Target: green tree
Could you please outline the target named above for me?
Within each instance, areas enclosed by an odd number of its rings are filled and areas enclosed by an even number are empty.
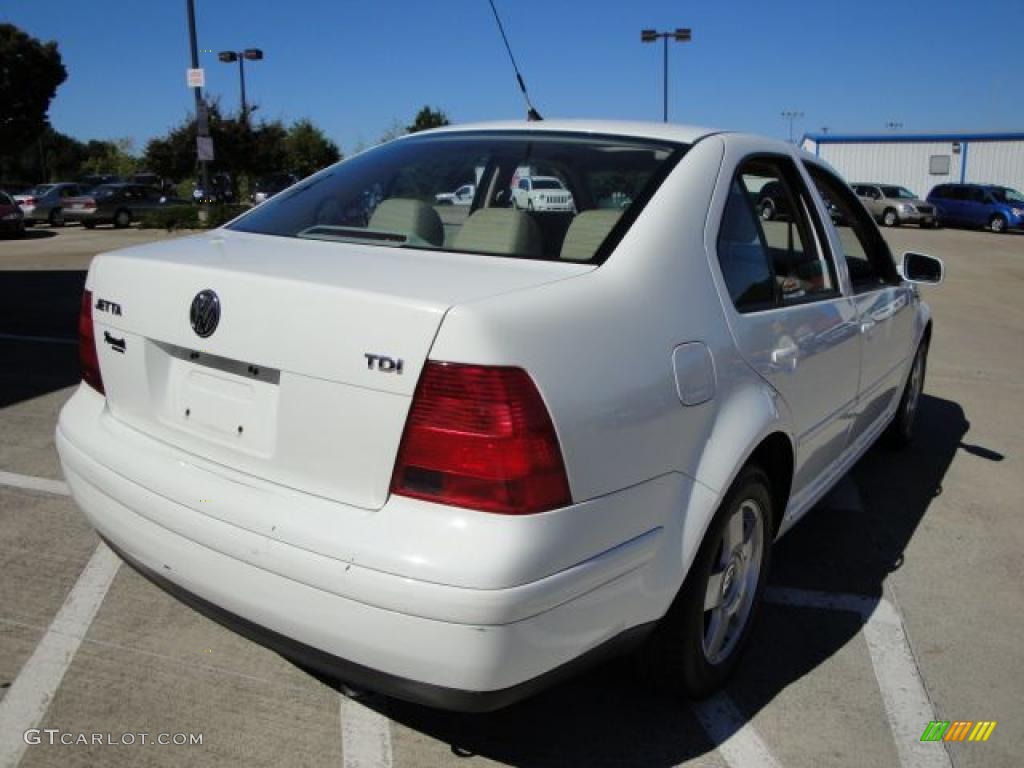
[[[134,154],[134,142],[129,138],[123,138],[111,141],[103,140],[91,140],[85,144],[85,152],[86,156],[80,167],[80,172],[84,174],[114,174],[126,178],[140,169],[140,158]]]
[[[407,133],[414,133],[451,124],[448,117],[442,110],[434,110],[428,105],[422,108],[416,115],[412,124],[406,127]]]
[[[5,155],[13,155],[27,149],[46,130],[48,109],[58,87],[68,77],[55,41],[43,43],[10,24],[0,24],[0,146]]]
[[[287,167],[300,177],[305,177],[340,160],[342,156],[338,146],[308,119],[303,119],[296,122],[289,128],[285,142]]]

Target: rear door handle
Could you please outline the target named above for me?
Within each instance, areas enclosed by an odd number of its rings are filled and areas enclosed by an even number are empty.
[[[873,330],[878,323],[874,320],[866,320],[861,323],[860,328],[862,334],[869,335]]]
[[[789,365],[795,369],[799,348],[793,340],[789,340],[780,347],[772,350],[771,355],[772,363],[776,365]]]

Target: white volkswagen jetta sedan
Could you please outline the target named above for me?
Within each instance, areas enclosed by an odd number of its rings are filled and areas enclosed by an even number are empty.
[[[79,320],[84,381],[60,414],[56,442],[73,496],[103,538],[135,569],[192,606],[302,664],[361,687],[440,707],[478,711],[502,706],[607,653],[637,647],[660,680],[693,697],[716,690],[736,666],[761,601],[774,540],[799,520],[883,432],[898,443],[911,439],[933,324],[914,283],[940,281],[943,265],[926,255],[906,254],[899,269],[867,210],[831,168],[789,145],[747,135],[660,124],[550,121],[449,128],[399,139],[327,168],[213,232],[102,254],[91,263]],[[523,165],[567,181],[578,211],[522,211],[511,204],[510,178]],[[439,216],[436,196],[481,170],[467,216]],[[785,197],[777,219],[762,222],[753,206],[767,183]],[[842,210],[844,226],[833,226],[821,194]]]

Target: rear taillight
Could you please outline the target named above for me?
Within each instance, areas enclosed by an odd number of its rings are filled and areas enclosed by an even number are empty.
[[[79,357],[82,370],[82,379],[100,393],[105,394],[103,383],[98,360],[92,316],[92,292],[85,289],[82,296],[78,321],[79,343]]]
[[[530,376],[519,368],[428,362],[422,373],[407,420],[391,484],[392,493],[450,505],[506,514],[527,514],[540,512],[572,503],[558,438],[547,410]]]
[[[36,198],[30,197],[23,200],[22,203],[23,205],[34,206],[37,202]]]

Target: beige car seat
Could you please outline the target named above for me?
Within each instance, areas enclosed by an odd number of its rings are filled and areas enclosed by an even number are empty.
[[[456,250],[471,251],[532,257],[541,257],[543,253],[542,233],[536,223],[526,212],[504,208],[485,208],[472,213],[462,226],[454,239],[453,246]]]
[[[560,256],[561,260],[584,261],[592,258],[601,244],[606,238],[621,216],[621,210],[609,209],[595,209],[581,212],[574,217],[566,233],[562,246]]]
[[[444,239],[444,229],[440,216],[432,207],[418,200],[401,198],[391,198],[383,201],[377,206],[369,221],[368,229],[398,233],[424,241],[434,246],[442,247]]]

